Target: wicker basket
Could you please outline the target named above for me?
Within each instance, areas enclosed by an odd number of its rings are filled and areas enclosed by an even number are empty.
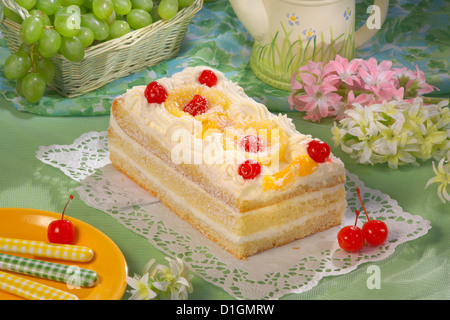
[[[75,97],[99,88],[117,79],[139,71],[145,68],[156,64],[164,60],[170,59],[178,55],[180,48],[180,44],[194,15],[202,8],[203,0],[195,0],[191,6],[182,9],[172,19],[164,21],[160,20],[146,27],[130,32],[122,37],[97,44],[86,49],[84,59],[79,62],[71,62],[59,54],[51,58],[54,62],[56,71],[54,80],[48,85],[65,97]],[[2,11],[0,28],[11,52],[15,52],[22,43],[20,35],[20,25],[4,17]],[[16,1],[8,0],[0,0],[0,3],[22,16],[24,19],[30,15],[27,10],[17,5]]]

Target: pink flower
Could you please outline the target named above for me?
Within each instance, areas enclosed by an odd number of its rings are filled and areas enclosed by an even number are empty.
[[[341,102],[336,104],[333,106],[332,114],[334,115],[334,119],[335,121],[339,121],[343,119],[346,115],[345,116],[345,111],[349,109],[349,105],[343,102],[343,101],[339,101]]]
[[[395,71],[391,70],[392,62],[390,61],[382,61],[379,65],[375,58],[371,58],[367,61],[363,61],[363,62],[359,71],[359,75],[361,79],[364,84],[364,88],[369,91],[379,95],[381,90],[388,90],[392,88],[394,83],[393,78]]]
[[[403,99],[404,93],[404,88],[398,88],[396,79],[394,76],[396,72],[392,67],[392,61],[382,61],[379,65],[373,57],[368,61],[363,63],[359,71],[360,77],[364,84],[364,89],[375,94],[376,102],[380,103],[384,101],[388,101],[394,99],[398,100]]]
[[[308,61],[308,63],[304,65],[299,68],[299,72],[309,72],[309,73],[318,75],[318,76],[323,73],[324,69],[323,71],[324,64],[325,63],[321,62]]]
[[[423,72],[419,70],[418,66],[416,66],[416,72],[414,72],[405,68],[398,68],[394,69],[394,74],[396,81],[396,85],[404,88],[405,92],[405,96],[410,97],[415,97],[418,95],[422,95],[439,89],[426,83],[426,80]]]
[[[440,90],[436,87],[428,84],[427,85],[425,77],[423,72],[419,70],[418,66],[416,64],[416,78],[418,81],[418,86],[421,88],[418,90],[418,94],[421,95],[434,91],[435,89],[439,91]]]
[[[302,84],[297,80],[297,78],[298,72],[295,72],[291,77],[291,81],[290,79],[291,85],[291,89],[294,90],[299,90],[303,88]]]
[[[350,91],[347,96],[347,104],[348,108],[350,108],[356,103],[362,105],[371,105],[376,103],[376,101],[374,95],[370,93],[364,93],[360,94],[355,97],[354,92]]]
[[[300,68],[299,69],[299,76],[303,84],[303,86],[309,86],[316,85],[322,83],[323,80],[325,75],[324,70],[324,63],[322,62],[316,62],[310,61],[305,65]]]
[[[379,102],[393,100],[393,99],[398,100],[402,100],[404,96],[404,88],[402,87],[398,89],[393,85],[391,84],[387,84],[389,85],[380,85],[381,90],[379,91],[378,100]]]
[[[332,80],[341,81],[345,83],[350,86],[360,86],[360,79],[358,76],[357,72],[361,64],[361,59],[353,59],[349,64],[347,59],[337,55],[335,59],[329,62],[324,68],[326,74],[330,74],[326,77],[331,81]]]
[[[401,100],[430,92],[437,88],[427,84],[424,74],[417,66],[415,72],[406,69],[392,68],[392,61],[386,61],[378,62],[374,57],[367,60],[355,59],[349,62],[347,58],[337,55],[335,59],[326,63],[310,61],[293,74],[291,81],[292,92],[288,99],[291,109],[306,112],[305,119],[317,121],[324,117],[335,117],[335,120],[339,120],[346,116],[345,111],[355,105],[368,106],[386,101]]]
[[[310,119],[313,121],[320,121],[321,117],[326,117],[333,114],[333,110],[337,108],[343,98],[336,92],[338,88],[325,81],[320,84],[316,84],[309,86],[305,86],[304,88],[306,95],[297,96],[295,100],[296,102],[296,109],[300,111],[304,111],[308,114],[304,119]],[[331,110],[328,108],[331,107]]]

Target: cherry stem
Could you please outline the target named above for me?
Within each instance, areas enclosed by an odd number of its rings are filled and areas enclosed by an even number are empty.
[[[66,208],[69,203],[73,198],[73,195],[70,195],[69,199],[66,204],[63,210],[61,220],[63,220]]]
[[[360,213],[361,212],[357,209],[355,209],[356,218],[355,221],[355,227],[357,225],[358,217]]]
[[[360,195],[360,189],[357,187],[356,186],[357,195],[359,199],[364,211],[368,221],[370,220],[370,219],[365,208]]]

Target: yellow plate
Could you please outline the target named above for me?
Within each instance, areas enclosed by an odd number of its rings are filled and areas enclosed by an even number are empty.
[[[15,275],[75,294],[81,300],[117,300],[121,299],[126,288],[126,278],[128,270],[126,262],[122,253],[115,243],[101,231],[86,223],[74,218],[65,215],[65,219],[71,220],[75,228],[75,238],[73,244],[90,247],[94,252],[94,257],[91,261],[84,263],[75,263],[71,261],[66,261],[29,256],[27,257],[70,265],[77,265],[81,268],[91,269],[97,272],[98,278],[96,285],[90,288],[75,288],[69,289],[65,283],[19,274]],[[61,217],[60,213],[49,212],[41,210],[20,208],[0,208],[0,237],[24,239],[42,241],[48,242],[47,237],[47,227],[50,222]],[[19,297],[0,290],[0,300],[8,300],[23,299]]]

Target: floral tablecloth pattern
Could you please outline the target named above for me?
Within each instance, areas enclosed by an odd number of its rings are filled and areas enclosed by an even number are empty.
[[[33,113],[52,116],[80,116],[105,115],[109,114],[112,99],[134,85],[146,84],[151,80],[177,72],[188,66],[207,65],[220,70],[243,87],[248,95],[264,103],[272,110],[277,112],[290,110],[287,100],[288,93],[271,87],[261,82],[250,70],[249,61],[253,40],[236,16],[227,0],[218,0],[204,3],[204,7],[193,19],[184,40],[178,57],[145,69],[140,72],[115,81],[99,89],[76,98],[67,99],[50,90],[38,104],[31,104],[16,94],[14,82],[6,79],[1,72],[0,83],[1,93],[16,109]],[[416,65],[424,72],[428,82],[440,89],[435,93],[447,97],[450,93],[450,75],[449,71],[450,53],[450,0],[391,0],[388,15],[386,21],[376,36],[357,50],[357,56],[366,59],[373,56],[379,61],[392,59],[394,66],[403,67],[414,70]],[[358,27],[367,17],[366,9],[374,2],[370,0],[361,0],[356,3],[356,23]],[[6,43],[0,33],[0,62],[3,63],[9,53]]]

